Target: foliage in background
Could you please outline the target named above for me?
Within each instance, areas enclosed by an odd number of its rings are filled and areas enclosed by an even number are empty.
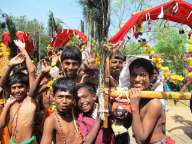
[[[158,25],[157,24],[155,29],[157,29],[159,30],[155,33],[153,35],[155,42],[154,48],[157,53],[163,54],[163,58],[164,62],[165,65],[169,66],[170,70],[172,70],[172,72],[179,74],[184,74],[184,67],[185,63],[184,58],[184,54],[186,50],[186,46],[188,41],[187,39],[187,35],[186,33],[182,34],[179,34],[179,31],[178,26],[179,28],[178,24],[177,27],[170,27],[172,26],[166,27],[161,27]]]
[[[152,27],[151,32],[148,32],[148,22],[145,22],[143,29],[143,34],[141,37],[146,39],[150,45],[154,48],[155,52],[158,53],[163,54],[164,65],[169,67],[171,71],[176,73],[179,74],[184,74],[184,68],[185,62],[183,58],[184,57],[184,53],[186,49],[187,39],[187,30],[185,34],[179,34],[179,27],[184,27],[179,24],[176,24],[172,22],[168,22],[163,20],[158,20],[160,21],[151,21],[151,25]],[[118,30],[122,25],[124,23],[131,17],[131,14],[137,11],[145,10],[146,8],[150,8],[157,5],[168,1],[164,0],[157,1],[145,0],[115,0],[110,4],[112,4],[111,9],[112,7],[112,18],[113,16],[112,24],[110,28],[112,32],[114,32]],[[144,50],[138,43],[135,39],[128,39],[127,43],[123,49],[121,50],[127,55],[143,54]],[[133,33],[129,32],[128,34],[129,36]],[[185,28],[188,29],[190,28]]]
[[[14,24],[15,22],[16,30],[18,31],[22,31],[27,32],[31,34],[34,42],[35,50],[33,56],[34,58],[38,60],[40,58],[44,57],[46,55],[47,51],[48,41],[49,43],[50,39],[45,28],[42,23],[40,23],[37,19],[29,20],[24,16],[19,16],[21,17],[12,17]]]
[[[84,17],[87,24],[88,30],[88,34],[92,35],[91,36],[91,39],[88,39],[92,41],[93,40],[92,38],[96,39],[99,43],[100,42],[108,36],[108,31],[110,23],[110,0],[79,0],[80,4],[82,5]]]
[[[144,53],[144,49],[142,48],[138,42],[132,41],[130,40],[125,46],[122,50],[122,52],[126,55],[132,55],[143,54]]]

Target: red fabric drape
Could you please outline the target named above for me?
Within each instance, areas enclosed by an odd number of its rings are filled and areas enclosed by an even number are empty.
[[[50,45],[55,48],[60,48],[64,46],[71,38],[73,36],[78,36],[79,39],[84,43],[88,42],[87,41],[87,39],[86,35],[85,35],[81,32],[79,30],[73,29],[67,29],[63,30],[63,31],[56,34],[53,38],[52,43],[51,41]]]
[[[26,49],[28,53],[31,53],[34,48],[32,38],[30,34],[20,31],[17,31],[16,33],[16,37],[17,39],[23,41],[21,42],[25,42],[26,45]],[[11,40],[9,32],[4,32],[2,35],[2,42],[8,47],[9,44]]]

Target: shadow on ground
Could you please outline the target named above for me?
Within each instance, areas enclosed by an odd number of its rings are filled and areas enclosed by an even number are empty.
[[[184,133],[192,139],[192,121],[186,120],[181,116],[179,115],[175,115],[171,117],[174,119],[175,123],[180,123],[182,126],[175,127],[168,130],[168,132],[171,132],[179,129],[183,130]]]

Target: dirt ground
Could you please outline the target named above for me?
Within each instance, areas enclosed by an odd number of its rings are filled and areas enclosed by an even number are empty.
[[[167,105],[168,109],[168,110],[166,114],[166,132],[167,136],[169,136],[173,138],[176,142],[176,144],[192,144],[192,113],[190,112],[189,105],[189,101],[179,101],[175,106],[173,102],[174,101],[168,101]],[[131,137],[131,144],[135,144],[135,140]],[[132,135],[131,133],[131,129],[129,129],[130,133],[130,137]]]

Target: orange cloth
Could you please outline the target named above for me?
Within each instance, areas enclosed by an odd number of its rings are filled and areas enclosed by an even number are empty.
[[[8,127],[4,127],[6,128],[3,128],[1,132],[0,133],[1,133],[0,138],[0,140],[1,144],[9,144],[10,142],[10,135]],[[1,97],[0,101],[4,101]],[[0,114],[2,112],[0,109]]]
[[[10,142],[10,135],[8,129],[8,127],[5,127],[2,131],[1,137],[0,142],[1,140],[1,144],[9,144]]]

